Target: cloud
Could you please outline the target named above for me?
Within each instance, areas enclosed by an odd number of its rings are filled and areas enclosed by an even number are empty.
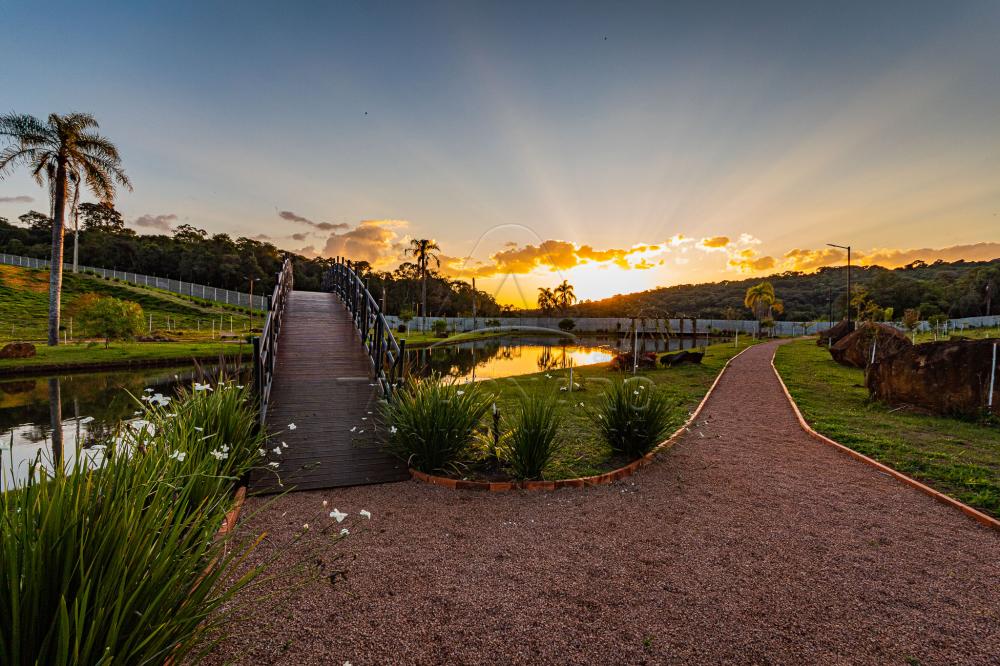
[[[938,248],[901,249],[881,248],[866,251],[856,250],[852,252],[852,260],[858,265],[876,265],[888,268],[897,268],[919,260],[929,263],[939,260],[950,262],[962,260],[969,261],[988,261],[1000,257],[1000,242],[982,242]],[[834,248],[804,249],[795,248],[785,253],[782,264],[783,269],[807,272],[823,267],[843,265],[846,259],[846,252]]]
[[[725,236],[713,236],[715,237],[702,238],[698,243],[698,248],[707,251],[720,251],[725,249],[730,243],[729,237]]]
[[[33,197],[25,195],[20,195],[16,196],[6,196],[0,197],[0,203],[31,203],[34,201]]]
[[[409,223],[404,220],[380,219],[362,220],[356,228],[348,230],[343,233],[332,233],[328,238],[322,252],[323,256],[345,256],[355,261],[367,261],[375,268],[385,268],[393,266],[399,261],[401,248],[399,230],[407,227]]]
[[[309,235],[305,233],[295,233],[291,235],[291,239],[298,241],[305,241]]]
[[[476,261],[455,257],[442,257],[442,272],[453,277],[488,277],[507,274],[524,274],[539,270],[557,271],[570,269],[582,265],[614,265],[624,269],[646,270],[655,267],[657,257],[668,250],[667,244],[640,244],[628,249],[596,249],[589,245],[578,245],[568,241],[549,239],[536,244],[518,245],[505,242],[504,249],[491,254],[488,261]]]
[[[349,228],[349,224],[342,223],[316,222],[310,219],[290,211],[278,211],[278,216],[282,219],[311,226],[322,231],[329,231]]]
[[[752,248],[745,248],[732,253],[729,257],[727,264],[729,267],[743,273],[763,271],[772,269],[778,264],[773,256],[759,256],[756,250]]]
[[[178,220],[177,215],[173,214],[153,215],[146,214],[139,217],[132,222],[134,226],[153,229],[167,232],[172,231],[171,222]]]

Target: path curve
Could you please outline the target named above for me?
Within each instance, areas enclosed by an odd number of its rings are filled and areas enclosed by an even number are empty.
[[[549,493],[480,494],[456,492],[414,482],[299,493],[272,500],[249,499],[245,531],[270,533],[258,556],[296,550],[291,541],[304,522],[315,521],[323,500],[344,511],[371,510],[373,519],[357,524],[350,539],[321,556],[325,572],[346,566],[334,560],[333,551],[350,550],[348,581],[311,583],[289,594],[283,605],[241,620],[240,634],[213,657],[247,663],[333,663],[683,663],[687,662],[850,663],[987,663],[1000,654],[1000,536],[953,509],[811,438],[801,429],[770,366],[776,342],[750,348],[730,364],[691,431],[657,461],[633,477],[609,486]]]

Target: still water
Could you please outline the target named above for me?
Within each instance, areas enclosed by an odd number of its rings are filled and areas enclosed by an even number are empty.
[[[469,380],[492,379],[610,361],[619,350],[632,351],[633,339],[617,336],[569,339],[517,337],[491,339],[408,351],[407,360],[410,371],[423,375],[434,373],[464,381]],[[706,339],[678,338],[639,338],[638,343],[640,352],[661,352],[692,348],[709,344]]]
[[[173,368],[160,368],[107,372],[94,372],[14,379],[0,379],[0,491],[26,480],[29,466],[41,455],[41,462],[46,468],[61,455],[68,471],[73,466],[78,450],[88,457],[99,457],[99,449],[93,449],[95,444],[108,440],[120,423],[133,418],[139,404],[137,400],[147,387],[166,395],[175,395],[177,388],[205,375],[214,377],[215,367],[202,367],[200,371],[192,365]]]

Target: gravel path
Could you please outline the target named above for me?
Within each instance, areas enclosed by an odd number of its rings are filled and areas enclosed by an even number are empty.
[[[306,552],[305,542],[292,543],[304,522],[315,522],[323,500],[344,511],[371,510],[373,518],[353,524],[354,535],[318,556],[324,573],[347,567],[347,580],[303,578],[303,584],[267,603],[257,602],[236,636],[212,660],[259,664],[520,663],[915,663],[997,663],[1000,653],[1000,536],[950,508],[808,437],[799,427],[770,366],[774,342],[751,348],[730,365],[691,433],[639,474],[613,486],[545,493],[483,494],[451,491],[413,482],[300,493],[273,500],[250,500],[243,529],[270,533],[258,554]]]

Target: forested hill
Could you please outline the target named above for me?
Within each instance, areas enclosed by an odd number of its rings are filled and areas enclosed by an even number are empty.
[[[832,298],[835,320],[843,316],[846,290],[846,267],[820,269],[814,273],[788,272],[761,278],[667,287],[581,303],[572,308],[572,316],[652,316],[679,315],[707,318],[750,318],[750,312],[742,305],[747,288],[764,280],[770,281],[785,310],[780,319],[799,321],[827,320]],[[942,314],[954,318],[987,314],[987,285],[991,286],[992,301],[991,314],[1000,313],[1000,258],[987,262],[936,262],[930,265],[919,261],[904,267],[891,270],[877,266],[852,268],[852,282],[866,290],[869,298],[880,306],[893,308],[897,318],[908,308],[919,308],[922,318]]]

